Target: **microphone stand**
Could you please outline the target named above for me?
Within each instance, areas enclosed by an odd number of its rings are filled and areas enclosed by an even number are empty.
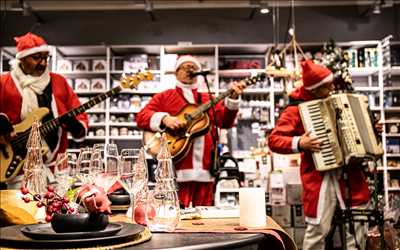
[[[214,104],[211,108],[213,113],[214,121],[214,122],[210,125],[215,127],[215,134],[211,131],[212,139],[214,148],[212,163],[212,172],[211,170],[212,175],[214,175],[218,176],[219,174],[219,170],[218,163],[219,159],[218,152],[218,147],[217,143],[219,136],[218,128],[216,122],[217,118],[216,113],[215,106]],[[196,73],[196,76],[200,75],[203,77],[206,84],[207,90],[209,97],[210,101],[214,99],[210,89],[209,81],[208,80],[207,75],[211,73],[210,71],[201,71]]]

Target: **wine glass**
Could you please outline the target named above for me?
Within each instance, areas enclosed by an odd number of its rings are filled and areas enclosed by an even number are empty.
[[[80,180],[81,184],[87,184],[91,183],[90,176],[90,164],[92,152],[92,149],[88,147],[84,147],[86,148],[81,148],[80,151],[77,161],[77,165],[76,172],[77,178]]]
[[[131,202],[127,214],[128,218],[132,216],[132,210],[136,202],[137,195],[139,191],[146,192],[147,186],[148,177],[146,160],[145,158],[143,149],[122,149],[121,154],[120,172],[119,181],[126,191],[129,193]]]
[[[106,192],[110,189],[110,187],[114,185],[118,178],[118,170],[119,158],[117,146],[116,144],[107,144],[105,145],[104,156],[104,162],[103,168],[101,174],[97,174],[97,175],[94,181],[96,186],[102,187]]]
[[[60,196],[64,196],[70,187],[73,179],[70,175],[71,173],[71,164],[69,164],[69,157],[73,157],[68,155],[70,154],[65,152],[63,153],[58,153],[57,156],[54,167],[54,175],[57,183],[55,187],[56,191]]]

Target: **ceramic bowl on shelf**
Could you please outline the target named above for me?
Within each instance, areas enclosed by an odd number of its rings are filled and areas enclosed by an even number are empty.
[[[100,231],[106,228],[109,223],[108,219],[108,215],[104,214],[86,213],[82,213],[78,214],[54,214],[51,222],[51,226],[55,232],[59,233],[72,232]]]

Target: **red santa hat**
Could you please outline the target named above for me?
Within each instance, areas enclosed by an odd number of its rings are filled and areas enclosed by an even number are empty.
[[[33,54],[40,52],[49,52],[49,48],[45,40],[41,37],[30,32],[24,35],[13,39],[16,41],[16,48],[17,50],[16,59],[20,59]]]
[[[303,85],[305,89],[310,90],[314,89],[324,84],[332,81],[333,79],[333,75],[331,71],[327,68],[321,65],[316,64],[311,60],[307,60],[303,62],[302,63],[302,75]]]
[[[183,55],[178,57],[175,67],[175,72],[183,63],[187,62],[191,62],[196,65],[199,69],[201,69],[201,65],[199,61],[194,57],[190,55]]]

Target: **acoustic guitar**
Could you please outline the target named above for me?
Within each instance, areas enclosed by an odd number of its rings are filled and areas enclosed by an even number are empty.
[[[208,114],[206,111],[215,105],[220,101],[229,96],[234,92],[231,88],[214,99],[212,99],[205,103],[199,106],[194,104],[189,104],[183,107],[175,116],[181,120],[186,122],[186,127],[176,130],[166,129],[166,136],[169,143],[169,148],[173,161],[176,163],[185,158],[193,144],[193,139],[206,134],[210,128],[210,119]],[[160,147],[160,138],[159,133],[155,133],[150,131],[144,131],[143,136],[143,141],[148,153],[155,157],[159,151]],[[253,77],[242,80],[246,83],[247,87],[248,86],[264,80],[266,77],[266,73],[261,73]]]
[[[49,113],[49,109],[41,107],[36,109],[25,119],[20,123],[13,126],[16,136],[9,141],[8,142],[3,140],[0,141],[0,182],[5,182],[15,177],[19,172],[24,163],[27,151],[26,147],[32,124],[34,120],[41,120]],[[46,136],[52,131],[56,130],[60,125],[60,118],[66,116],[73,117],[91,108],[97,104],[102,102],[108,98],[116,95],[124,89],[126,88],[133,89],[143,80],[152,80],[153,76],[151,72],[140,72],[136,74],[123,75],[120,80],[120,85],[104,93],[97,95],[85,103],[56,118],[48,121],[42,124],[39,129],[42,136]]]

